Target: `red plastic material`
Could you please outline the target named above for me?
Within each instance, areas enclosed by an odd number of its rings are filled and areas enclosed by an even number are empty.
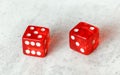
[[[31,25],[29,26],[28,26],[22,38],[23,53],[26,55],[40,57],[45,57],[48,51],[49,44],[50,38],[49,29],[48,28],[36,26]]]
[[[69,36],[70,48],[74,50],[83,54],[87,55],[93,52],[97,47],[99,43],[99,29],[98,28],[94,26],[84,22],[80,22],[80,23],[75,26],[75,27],[70,30]]]

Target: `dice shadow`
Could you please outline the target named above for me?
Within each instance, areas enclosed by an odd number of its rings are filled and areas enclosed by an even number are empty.
[[[115,25],[108,25],[110,26],[106,25],[100,28],[100,44],[102,44],[106,41],[113,38],[113,36],[114,38],[117,31],[117,26],[116,28]],[[114,29],[115,27],[116,29]]]
[[[48,55],[51,54],[52,54],[58,51],[63,48],[68,47],[69,47],[69,33],[70,29],[74,26],[70,26],[70,25],[74,25],[72,21],[71,20],[63,19],[64,20],[59,20],[61,21],[56,22],[54,26],[50,28],[51,32],[50,30],[51,34],[50,46],[48,51]]]
[[[119,27],[117,25],[113,24],[109,24],[107,25],[103,24],[100,28],[99,26],[100,30],[100,44],[96,50],[92,53],[88,56],[90,57],[87,57],[87,61],[85,62],[92,64],[92,65],[97,64],[94,66],[98,65],[96,66],[103,66],[104,64],[109,62],[110,63],[111,62],[111,58],[115,55],[116,55],[116,52],[113,50],[118,50],[116,49],[112,48],[114,49],[110,49],[107,47],[111,46],[111,43],[117,40],[114,39],[118,38],[117,39],[119,38],[117,37],[119,34]]]
[[[56,28],[52,30],[51,35],[50,43],[49,52],[48,53],[50,54],[55,52],[60,48],[64,46],[65,45],[67,44],[63,42],[67,41],[65,40],[69,40],[65,38],[69,35],[68,32],[69,31],[64,30],[61,28]],[[62,44],[64,43],[64,45]]]
[[[116,27],[118,26],[111,24],[113,25],[108,24],[110,25],[104,25],[100,27],[100,38],[99,45],[96,49],[95,52],[92,53],[93,55],[95,53],[96,56],[96,52],[102,51],[100,50],[104,47],[108,47],[108,44],[110,44],[112,40],[113,42],[114,40],[117,36],[119,28],[120,27]],[[103,50],[104,50],[104,49],[103,48]]]

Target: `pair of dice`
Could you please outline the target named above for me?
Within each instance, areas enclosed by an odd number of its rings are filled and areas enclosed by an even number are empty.
[[[70,30],[69,36],[69,40],[70,48],[74,50],[83,54],[87,55],[93,52],[97,47],[99,43],[99,30],[98,28],[94,26],[84,22],[81,22],[78,24]],[[40,57],[45,57],[47,54],[50,42],[50,33],[49,29],[44,27],[35,26],[29,25],[31,26],[28,26],[22,38],[23,52],[26,55]]]

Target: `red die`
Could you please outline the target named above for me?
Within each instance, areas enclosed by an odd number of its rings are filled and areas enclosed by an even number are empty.
[[[77,25],[70,31],[69,36],[70,48],[79,52],[83,54],[87,55],[94,51],[97,47],[99,43],[99,29],[96,27],[91,25],[84,22],[81,22]]]
[[[35,26],[29,25],[31,26],[28,26],[22,38],[23,52],[23,53],[27,55],[41,57],[45,57],[48,51],[49,41],[50,40],[49,29],[44,27]]]

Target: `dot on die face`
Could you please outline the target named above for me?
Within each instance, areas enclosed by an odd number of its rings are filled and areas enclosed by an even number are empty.
[[[35,46],[35,42],[31,42],[31,45],[34,46]]]
[[[71,34],[71,39],[74,40],[75,40],[75,37],[72,35]]]
[[[74,29],[74,32],[78,32],[80,30],[78,29]]]
[[[35,51],[33,50],[32,49],[31,54],[35,55]]]
[[[75,46],[80,46],[80,43],[78,42],[74,43],[77,45]]]
[[[38,41],[36,44],[37,47],[40,47],[41,45]]]
[[[41,54],[41,52],[38,51],[37,54],[39,57]]]
[[[32,35],[29,33],[26,35],[29,37]]]
[[[44,43],[45,45],[47,42],[47,40],[45,40]]]
[[[47,49],[45,49],[45,53],[47,53]]]
[[[45,31],[45,28],[41,28],[41,31]]]
[[[26,52],[25,50],[26,54],[30,54],[30,50],[26,50]]]
[[[38,35],[38,38],[42,38],[42,35]]]
[[[95,40],[94,41],[93,39],[92,44],[95,44]]]
[[[80,50],[83,54],[85,52],[83,48],[80,49]]]
[[[30,30],[34,30],[35,28],[34,27],[30,27]]]
[[[94,30],[95,28],[94,27],[90,27],[90,30]]]
[[[25,41],[25,44],[28,45],[29,45],[29,41]]]
[[[38,31],[34,31],[34,34],[38,34]]]

